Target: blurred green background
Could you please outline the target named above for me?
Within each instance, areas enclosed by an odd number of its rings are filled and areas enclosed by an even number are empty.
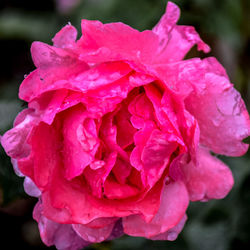
[[[166,0],[43,0],[39,1],[23,0],[0,0],[0,37],[1,59],[0,90],[0,134],[11,128],[13,120],[18,112],[26,105],[18,99],[18,88],[25,75],[34,69],[30,53],[31,42],[36,40],[51,43],[52,36],[70,21],[80,31],[80,19],[97,19],[103,22],[121,21],[139,30],[150,29],[155,25],[165,10]],[[232,158],[217,156],[229,165],[233,172],[235,179],[235,186],[226,199],[204,203],[192,203],[188,210],[189,219],[183,231],[175,242],[159,241],[151,241],[140,238],[125,237],[109,242],[93,245],[87,249],[113,250],[140,249],[151,250],[155,249],[182,250],[219,250],[250,249],[250,153],[240,158]],[[236,88],[240,91],[249,109],[250,103],[250,0],[172,0],[181,7],[182,13],[179,24],[194,25],[204,41],[211,45],[212,50],[208,56],[216,56],[224,66]],[[22,185],[23,179],[15,175],[9,159],[0,147],[0,219],[1,247],[7,244],[7,249],[48,249],[40,241],[36,223],[32,219],[32,209],[37,200],[25,195]],[[199,56],[203,57],[207,55],[191,50],[187,57]]]

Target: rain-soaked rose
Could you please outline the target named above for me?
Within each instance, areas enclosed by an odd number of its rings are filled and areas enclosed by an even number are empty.
[[[208,52],[209,48],[200,38],[193,27],[176,25],[180,12],[176,5],[169,2],[165,13],[157,25],[151,30],[140,32],[122,23],[103,24],[98,21],[82,20],[82,36],[76,41],[77,31],[72,25],[66,25],[53,39],[53,46],[38,42],[33,43],[31,50],[36,70],[29,74],[20,86],[19,97],[28,103],[28,107],[19,114],[14,123],[14,127],[3,135],[1,142],[6,152],[11,158],[17,174],[25,177],[24,187],[28,194],[39,197],[39,201],[34,210],[34,217],[38,223],[42,240],[47,246],[54,245],[59,249],[80,249],[90,243],[113,239],[122,235],[139,236],[155,240],[174,240],[182,229],[186,220],[186,211],[190,201],[217,199],[224,198],[233,186],[233,178],[231,172],[225,164],[209,152],[231,156],[239,156],[245,153],[248,148],[241,140],[249,135],[250,126],[248,113],[239,93],[233,88],[224,69],[215,58],[182,60],[195,43],[201,51]]]

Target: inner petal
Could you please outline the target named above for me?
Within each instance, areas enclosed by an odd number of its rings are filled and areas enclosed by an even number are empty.
[[[129,197],[134,196],[139,193],[139,189],[134,186],[126,184],[122,184],[117,182],[114,177],[110,176],[109,176],[106,181],[104,185],[104,192],[105,196],[109,199],[124,199]]]
[[[92,169],[90,166],[86,167],[86,168],[83,173],[85,178],[87,181],[92,191],[92,194],[97,197],[100,198],[103,196],[103,186],[106,180],[115,164],[117,156],[117,152],[113,152],[106,156],[104,160],[105,164],[101,167],[97,169]]]
[[[99,140],[97,136],[96,125],[94,120],[87,117],[87,113],[85,112],[84,107],[79,105],[71,109],[69,113],[65,112],[65,118],[62,131],[63,135],[63,157],[64,161],[65,171],[66,178],[70,180],[75,177],[80,175],[84,169],[86,167],[93,161],[96,153],[99,146]]]

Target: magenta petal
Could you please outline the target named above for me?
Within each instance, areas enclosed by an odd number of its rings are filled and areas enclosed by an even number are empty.
[[[180,16],[180,10],[178,6],[171,2],[168,2],[166,9],[166,13],[162,16],[160,20],[157,24],[153,29],[153,33],[154,32],[159,36],[160,40],[159,45],[160,43],[160,48],[162,48],[163,49],[166,45],[169,39],[169,34],[177,22]]]
[[[155,129],[152,132],[149,139],[146,144],[142,151],[141,159],[143,166],[143,170],[142,170],[147,178],[147,182],[150,186],[154,185],[156,181],[158,181],[161,176],[166,168],[166,167],[170,161],[170,158],[173,152],[177,149],[178,145],[176,138],[177,137],[172,134],[163,133],[159,130]]]
[[[184,165],[182,168],[184,176],[184,180],[186,184],[189,194],[191,201],[203,200],[214,199],[221,199],[225,197],[231,189],[234,183],[233,177],[231,172],[229,168],[221,161],[215,157],[212,156],[207,149],[200,148],[198,152],[197,159],[197,164],[193,164],[191,161],[188,165]]]
[[[52,40],[54,44],[55,47],[62,48],[73,48],[73,45],[74,47],[77,36],[77,31],[75,27],[69,24],[62,28],[55,36]]]
[[[188,51],[196,44],[198,45],[198,50],[202,50],[209,53],[210,47],[203,42],[198,34],[192,26],[182,26],[176,25],[180,15],[180,11],[177,5],[171,2],[168,2],[166,12],[161,19],[158,24],[154,27],[153,31],[159,36],[159,44],[158,55],[155,60],[158,63],[164,63],[169,62],[178,61],[184,58]]]
[[[139,193],[139,189],[135,187],[125,183],[126,184],[121,184],[115,181],[114,178],[108,178],[105,183],[104,186],[104,193],[108,199],[124,199],[129,197],[134,196]]]
[[[96,125],[93,119],[88,118],[83,106],[79,106],[72,109],[66,116],[63,126],[63,133],[64,137],[63,146],[63,153],[64,165],[66,169],[66,178],[69,180],[77,176],[79,176],[88,165],[95,160],[95,154],[99,146],[99,140],[97,136],[97,132]]]
[[[82,20],[82,29],[83,37],[78,41],[78,46],[82,48],[82,53],[79,58],[85,61],[98,63],[108,61],[116,61],[125,60],[138,61],[139,64],[141,61],[150,62],[154,59],[152,51],[156,50],[158,45],[157,36],[152,32],[148,30],[141,32],[134,29],[129,26],[122,23],[113,23],[103,24],[98,21]]]
[[[181,182],[174,182],[164,186],[164,188],[162,192],[161,201],[160,207],[158,211],[151,221],[147,223],[142,219],[140,215],[133,215],[123,218],[124,233],[133,236],[151,238],[155,236],[165,232],[173,228],[180,222],[184,215],[186,211],[189,201],[188,194],[185,185]]]

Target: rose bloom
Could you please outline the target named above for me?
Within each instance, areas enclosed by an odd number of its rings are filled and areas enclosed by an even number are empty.
[[[122,23],[103,24],[98,21],[82,20],[82,37],[76,41],[77,32],[73,26],[67,25],[54,36],[52,46],[39,42],[33,42],[31,49],[32,56],[36,69],[25,78],[20,87],[19,97],[28,103],[28,108],[19,113],[14,123],[14,127],[2,136],[1,142],[7,154],[11,157],[14,168],[17,174],[25,177],[24,186],[27,193],[39,198],[33,214],[38,224],[42,240],[47,246],[54,245],[59,249],[79,249],[92,243],[113,239],[124,234],[156,240],[174,240],[182,229],[187,218],[186,211],[190,201],[204,201],[224,198],[233,186],[232,173],[226,165],[209,152],[231,156],[239,156],[245,153],[249,147],[241,141],[250,134],[249,115],[239,93],[233,87],[224,69],[214,57],[203,59],[197,58],[182,60],[195,43],[200,51],[208,52],[209,48],[200,38],[193,27],[176,25],[180,12],[176,5],[169,2],[165,13],[157,25],[151,30],[140,32]]]

